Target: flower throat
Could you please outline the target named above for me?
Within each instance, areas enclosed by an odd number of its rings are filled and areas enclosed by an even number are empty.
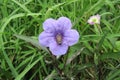
[[[57,44],[61,45],[62,43],[62,36],[59,32],[56,36],[56,40]]]

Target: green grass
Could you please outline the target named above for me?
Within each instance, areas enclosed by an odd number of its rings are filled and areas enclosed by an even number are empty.
[[[0,0],[0,80],[63,80],[99,80],[120,80],[120,0]],[[80,36],[79,42],[75,45],[71,47],[66,55],[60,57],[55,59],[55,57],[51,56],[49,50],[48,52],[47,48],[43,48],[39,43],[38,45],[38,35],[43,31],[42,24],[47,18],[52,18],[56,19],[60,17],[65,16],[71,19],[73,26],[72,28],[76,29],[79,32]],[[90,16],[94,15],[96,14],[100,14],[101,18],[100,25],[97,25],[97,27],[101,27],[101,31],[102,32],[98,33],[94,26],[89,25],[87,22]]]

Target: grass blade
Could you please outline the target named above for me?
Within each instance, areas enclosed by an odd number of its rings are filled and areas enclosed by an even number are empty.
[[[5,51],[3,49],[3,54],[6,61],[11,71],[13,76],[15,77],[19,75],[18,74],[11,61]]]
[[[26,67],[23,72],[22,72],[14,79],[17,80],[21,80],[30,69],[37,63],[41,60],[43,56],[39,56],[41,57],[37,57],[39,58],[31,64]]]
[[[41,50],[42,49],[49,53],[49,50],[48,52],[47,48],[41,46],[38,41],[31,38],[27,36],[20,35],[14,34],[15,37],[16,35],[16,37],[25,41],[32,44],[34,46]]]

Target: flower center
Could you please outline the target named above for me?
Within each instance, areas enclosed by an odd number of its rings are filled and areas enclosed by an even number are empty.
[[[93,19],[93,22],[96,22],[97,20],[98,19]]]
[[[56,42],[60,45],[62,42],[62,36],[59,32],[56,36]]]

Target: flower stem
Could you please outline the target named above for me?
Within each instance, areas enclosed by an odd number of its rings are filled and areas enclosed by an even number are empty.
[[[58,62],[55,57],[56,56],[52,55],[52,54],[49,50],[52,60],[53,58],[53,65],[56,69],[59,75],[62,76],[63,72],[58,66]]]
[[[63,71],[65,68],[68,57],[68,55],[69,47],[68,50],[64,60],[64,62]]]
[[[99,35],[102,33],[103,33],[101,28],[100,25],[96,24],[95,23],[94,27],[96,34],[100,34]]]

